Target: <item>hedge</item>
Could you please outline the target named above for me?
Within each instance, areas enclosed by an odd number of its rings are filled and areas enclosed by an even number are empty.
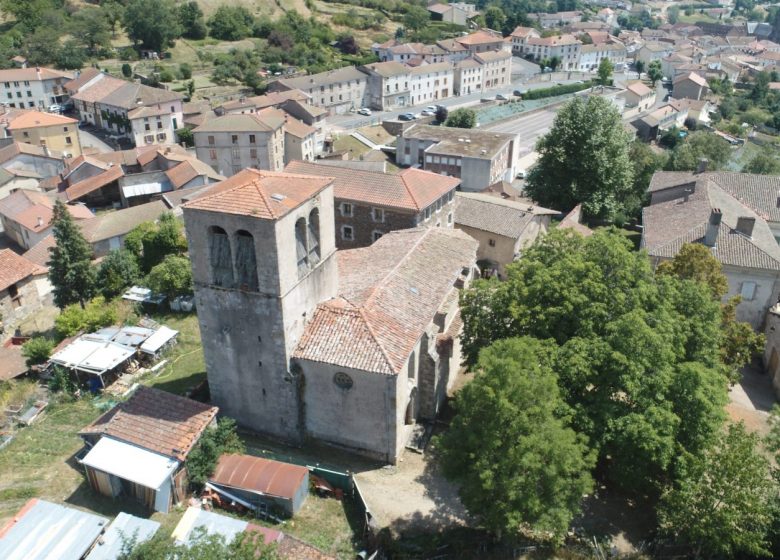
[[[549,97],[551,97],[578,92],[589,88],[596,83],[592,81],[588,81],[588,82],[559,85],[547,88],[543,88],[527,91],[522,94],[522,99],[527,100],[539,99]]]

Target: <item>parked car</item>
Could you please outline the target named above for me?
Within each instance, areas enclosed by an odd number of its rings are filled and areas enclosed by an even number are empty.
[[[431,110],[426,108],[419,114],[422,116],[435,116],[436,112],[435,110]]]
[[[365,116],[370,116],[372,115],[372,111],[368,108],[365,108],[365,107],[358,110],[358,114]]]
[[[63,107],[61,105],[57,104],[53,104],[48,107],[48,112],[53,113],[60,113],[63,111]]]
[[[513,95],[515,96],[520,97],[525,94],[524,93],[522,90],[514,90]]]
[[[424,111],[428,111],[432,113],[435,113],[437,110],[437,106],[426,106],[424,110]]]
[[[497,94],[496,96],[496,100],[503,101],[507,101],[508,99],[508,97],[506,95],[502,94]]]
[[[416,116],[412,113],[404,113],[399,115],[398,119],[402,121],[408,121],[415,120]]]

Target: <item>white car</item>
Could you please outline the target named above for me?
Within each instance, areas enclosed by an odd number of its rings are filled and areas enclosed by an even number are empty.
[[[358,114],[365,116],[370,116],[372,115],[372,111],[368,108],[362,108],[356,112],[358,112]]]
[[[433,114],[435,114],[437,110],[437,106],[426,106],[423,112],[427,111]]]
[[[427,108],[423,110],[422,110],[420,114],[422,116],[435,116],[436,112]]]
[[[61,105],[57,104],[53,104],[48,107],[48,112],[53,113],[61,113],[63,109]]]

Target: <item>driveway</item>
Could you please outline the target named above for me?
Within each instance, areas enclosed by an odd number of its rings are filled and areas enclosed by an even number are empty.
[[[726,408],[729,417],[735,422],[743,421],[747,429],[763,435],[767,434],[769,430],[768,421],[769,412],[776,401],[771,381],[768,375],[757,368],[750,366],[744,369],[742,380],[729,390],[730,402]]]

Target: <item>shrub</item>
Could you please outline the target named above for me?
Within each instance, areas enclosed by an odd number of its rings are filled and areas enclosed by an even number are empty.
[[[116,304],[108,304],[101,295],[91,301],[82,309],[79,304],[73,304],[66,307],[55,320],[55,327],[59,336],[63,338],[74,335],[82,331],[91,332],[116,323],[118,319],[118,312]]]
[[[70,373],[66,368],[59,366],[55,366],[48,384],[49,390],[53,393],[58,393],[63,392],[72,395],[76,391],[78,387],[71,377]]]
[[[109,251],[111,252],[102,260],[99,266],[97,276],[97,283],[105,300],[109,300],[121,294],[124,290],[137,282],[140,277],[140,270],[135,256],[130,251],[123,249]]]
[[[123,63],[121,69],[122,73],[124,77],[129,78],[131,77],[133,73],[131,65],[128,63]]]
[[[188,457],[186,465],[191,485],[201,487],[213,473],[220,456],[226,453],[241,453],[245,452],[245,446],[237,434],[235,421],[229,418],[223,418],[218,421],[217,427],[206,430]]]
[[[22,348],[22,354],[25,358],[25,362],[28,368],[34,365],[42,364],[47,361],[54,347],[54,343],[53,341],[43,337],[34,337],[25,343]]]
[[[522,97],[527,100],[539,99],[578,92],[591,87],[592,82],[585,82],[579,84],[575,83],[571,84],[553,86],[553,87],[530,90],[524,93]]]
[[[176,77],[170,68],[163,68],[159,73],[159,82],[170,82],[175,81]]]
[[[476,112],[471,109],[460,108],[462,109],[457,109],[450,113],[445,123],[445,126],[459,128],[475,128],[477,121]]]
[[[192,70],[191,66],[187,63],[181,63],[179,66],[179,72],[182,79],[187,80],[192,77]]]
[[[190,263],[187,258],[175,255],[167,255],[161,263],[153,267],[146,279],[146,284],[152,291],[166,295],[170,299],[180,295],[187,295],[192,293],[193,289],[193,281]]]

